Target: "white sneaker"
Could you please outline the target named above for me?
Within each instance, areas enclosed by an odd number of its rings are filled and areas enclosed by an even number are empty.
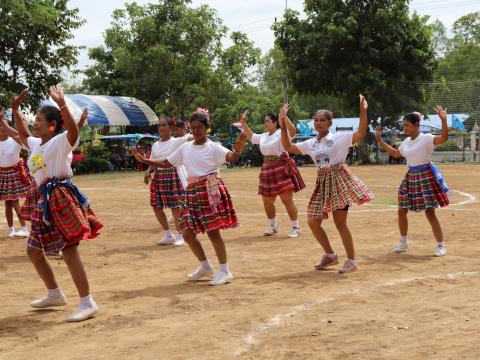
[[[267,236],[271,236],[278,232],[278,224],[272,225],[268,224],[265,231],[264,230],[264,235]]]
[[[8,236],[9,238],[13,238],[15,236],[15,232],[16,233],[14,228],[9,228],[8,232]]]
[[[447,251],[445,246],[440,246],[442,247],[437,246],[436,250],[433,254],[434,257],[441,257],[446,255]]]
[[[394,252],[399,253],[405,252],[408,248],[408,243],[406,242],[400,242],[395,246],[394,251]]]
[[[175,246],[181,246],[185,244],[185,242],[183,238],[184,237],[177,237],[174,243],[172,244]]]
[[[169,235],[164,235],[164,237],[155,244],[159,245],[170,245],[174,243],[175,241],[175,237],[171,234]]]
[[[86,309],[82,309],[80,308],[75,311],[67,320],[69,322],[80,322],[91,318],[95,316],[98,312],[98,306],[94,303],[93,305]]]
[[[210,281],[209,284],[211,286],[223,285],[229,283],[233,281],[233,276],[231,272],[229,270],[228,273],[227,273],[223,271],[218,271],[213,280]]]
[[[29,233],[27,228],[25,227],[23,227],[14,233],[14,237],[25,238],[29,236]]]
[[[63,306],[67,304],[67,302],[66,298],[63,294],[62,296],[52,297],[48,297],[48,296],[41,299],[35,300],[30,303],[30,306],[34,308],[46,308],[50,307]]]
[[[300,228],[294,227],[292,227],[288,235],[288,237],[293,238],[295,238],[299,237],[300,233]]]
[[[214,275],[214,271],[211,267],[207,269],[202,266],[200,266],[192,273],[188,274],[188,279],[192,281],[196,281],[201,279],[205,277]]]

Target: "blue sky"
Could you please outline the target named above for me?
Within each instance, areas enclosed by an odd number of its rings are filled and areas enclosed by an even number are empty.
[[[273,46],[273,34],[270,27],[276,17],[281,18],[285,5],[285,0],[193,0],[191,5],[196,6],[206,4],[216,9],[228,28],[245,32],[264,53]],[[76,45],[84,45],[88,47],[94,47],[103,44],[103,31],[109,27],[112,13],[114,9],[123,7],[125,0],[71,0],[69,7],[79,7],[81,17],[88,21],[82,28],[75,31],[72,43]],[[449,29],[455,20],[463,15],[480,10],[480,0],[411,0],[411,8],[423,15],[430,15],[432,19],[439,18]],[[288,0],[288,7],[300,11],[303,7],[303,0]],[[87,52],[82,50],[79,60],[78,67],[83,67],[89,63]],[[138,5],[156,1],[152,0],[137,0]]]

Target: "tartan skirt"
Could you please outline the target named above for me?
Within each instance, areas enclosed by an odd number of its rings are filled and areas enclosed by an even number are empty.
[[[345,208],[354,204],[362,204],[372,200],[374,196],[364,183],[354,175],[353,175],[345,164],[332,165],[328,170],[320,170],[318,175],[314,192],[311,197],[308,207],[308,217],[315,219],[328,219],[328,213]]]
[[[258,194],[263,196],[272,197],[287,192],[297,192],[305,188],[305,184],[298,169],[295,164],[290,163],[293,159],[286,157],[290,160],[283,159],[271,161],[266,161],[264,162],[259,176],[260,182],[258,190]]]
[[[157,169],[150,185],[150,206],[158,208],[177,208],[181,207],[183,192],[183,187],[176,169],[177,168],[171,168]]]
[[[14,201],[18,200],[27,196],[27,191],[30,185],[30,180],[22,164],[20,163],[14,166],[3,168],[0,167],[0,201]]]
[[[104,226],[98,220],[89,206],[85,208],[81,208],[77,199],[73,191],[63,186],[58,186],[51,190],[50,199],[51,222],[48,226],[43,220],[43,196],[39,196],[38,203],[31,215],[31,226],[30,237],[28,241],[28,246],[42,250],[46,253],[57,252],[63,248],[77,244],[82,240],[89,240],[99,236],[99,230]]]
[[[408,209],[417,212],[424,211],[428,208],[446,207],[449,203],[446,186],[442,186],[444,183],[443,177],[433,164],[426,164],[426,165],[410,168],[402,181],[398,190],[398,207]]]
[[[215,179],[215,186],[218,187],[219,197],[218,205],[215,211],[210,204],[206,178],[201,178],[199,181],[189,184],[185,192],[179,227],[181,231],[189,229],[193,230],[195,234],[218,230],[223,230],[238,227],[239,223],[236,214],[231,197],[226,187],[221,178],[217,176]]]
[[[39,191],[36,183],[32,178],[32,182],[29,188],[28,187],[26,198],[20,210],[20,217],[26,221],[31,221],[31,217],[34,210],[37,206],[39,197]]]

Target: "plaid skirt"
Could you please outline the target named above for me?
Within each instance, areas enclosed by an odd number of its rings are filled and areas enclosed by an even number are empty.
[[[158,208],[177,208],[181,207],[183,192],[183,188],[178,174],[176,168],[166,168],[164,169],[157,169],[150,185],[150,206]]]
[[[417,212],[424,211],[428,208],[446,207],[449,203],[446,185],[441,174],[433,164],[428,164],[410,168],[402,181],[398,191],[398,207],[408,209]]]
[[[181,216],[179,223],[180,231],[191,229],[196,233],[203,233],[215,230],[223,230],[238,227],[239,223],[236,214],[230,195],[225,185],[220,177],[216,176],[214,180],[215,185],[218,189],[219,196],[217,209],[214,209],[210,203],[206,177],[200,179],[199,181],[189,184],[185,192]]]
[[[32,182],[29,188],[28,187],[26,198],[20,210],[20,217],[26,221],[31,221],[31,216],[34,210],[37,206],[39,197],[39,191],[36,183],[32,178]]]
[[[263,196],[272,197],[287,192],[297,192],[305,188],[305,184],[297,167],[294,162],[294,160],[286,156],[282,156],[280,160],[264,162],[259,176],[260,182],[258,190],[258,194]]]
[[[308,207],[308,217],[316,219],[328,219],[328,213],[345,208],[354,204],[361,204],[373,200],[373,195],[363,182],[351,173],[345,164],[334,165],[328,170],[320,170],[317,178],[315,190],[310,199]]]
[[[30,185],[30,180],[22,162],[14,166],[3,168],[0,167],[0,201],[14,201],[18,200],[27,196],[27,191]]]
[[[42,250],[46,253],[57,252],[63,248],[77,244],[82,240],[89,240],[99,236],[99,231],[103,226],[98,220],[92,210],[88,207],[82,209],[72,190],[63,186],[58,186],[51,191],[50,198],[51,224],[47,225],[43,220],[43,196],[39,196],[38,203],[31,215],[31,228],[30,237],[28,241],[28,246]]]

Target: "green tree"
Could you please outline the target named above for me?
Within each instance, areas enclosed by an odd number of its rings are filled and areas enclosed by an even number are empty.
[[[40,99],[46,96],[48,87],[60,83],[62,71],[76,64],[79,47],[68,45],[67,41],[73,37],[72,31],[80,27],[84,22],[78,15],[78,9],[68,9],[68,0],[1,0],[0,12],[0,93],[5,102],[11,92],[17,92],[27,85],[30,89],[30,94],[28,101],[31,106],[37,107]]]
[[[214,10],[205,5],[195,8],[190,7],[191,0],[162,0],[157,3],[140,6],[134,3],[125,5],[126,8],[114,10],[111,27],[105,31],[104,46],[89,50],[89,56],[95,63],[85,71],[86,79],[84,83],[89,90],[99,93],[113,95],[126,95],[140,98],[160,113],[174,114],[182,118],[198,106],[207,107],[213,112],[222,102],[231,101],[231,92],[245,86],[248,80],[248,69],[257,63],[260,53],[247,38],[245,34],[233,32],[230,37],[233,45],[224,49],[222,42],[228,31]]]

